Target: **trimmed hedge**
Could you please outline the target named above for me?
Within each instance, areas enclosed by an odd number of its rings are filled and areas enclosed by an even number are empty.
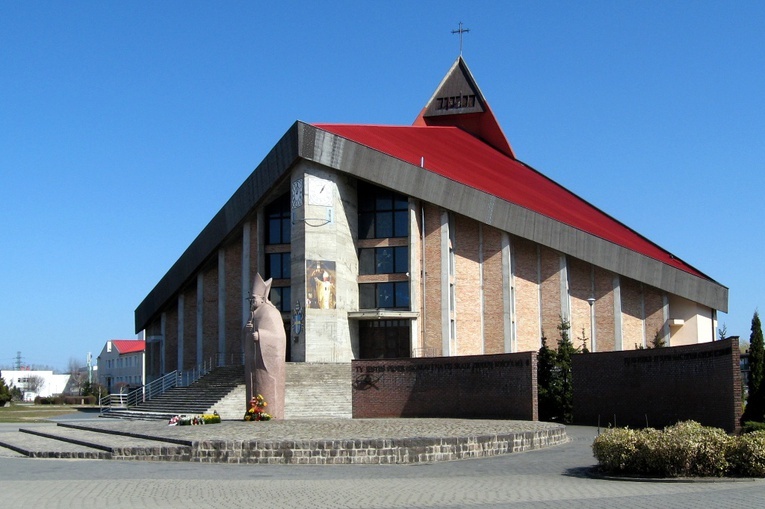
[[[41,397],[39,396],[34,399],[34,404],[43,405],[79,405],[83,404],[88,405],[95,405],[97,401],[96,397],[92,395],[86,396],[65,396],[57,395],[59,396]]]
[[[728,436],[722,429],[702,426],[695,421],[685,421],[668,427],[661,431],[654,429],[633,430],[626,428],[608,429],[595,439],[592,446],[594,455],[602,472],[610,474],[653,477],[719,477],[728,476],[765,477],[765,431],[759,431],[737,437]]]

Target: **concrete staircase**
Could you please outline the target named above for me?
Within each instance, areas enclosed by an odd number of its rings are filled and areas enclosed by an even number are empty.
[[[217,405],[233,393],[236,393],[244,378],[244,366],[227,366],[216,368],[193,383],[186,387],[176,387],[155,398],[149,400],[129,409],[113,409],[104,414],[105,417],[142,419],[168,419],[176,415],[195,415],[217,411]]]
[[[80,425],[59,423],[55,425],[51,423],[32,424],[15,432],[8,432],[0,434],[0,457],[62,458],[73,459],[123,459],[189,461],[192,455],[192,442],[188,440],[137,435],[129,433],[121,433],[95,429]]]
[[[350,363],[288,363],[286,374],[285,409],[285,419],[347,418],[352,418],[352,372]]]
[[[217,411],[223,420],[240,420],[246,409],[246,388],[244,384],[244,368],[239,366],[217,368],[187,387],[172,389],[160,396],[130,409],[113,409],[105,417],[140,419],[169,419],[175,415],[195,415]],[[286,363],[285,419],[348,418],[352,418],[352,380],[350,363]]]

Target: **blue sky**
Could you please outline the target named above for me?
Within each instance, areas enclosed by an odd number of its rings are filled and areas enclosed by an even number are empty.
[[[99,353],[106,340],[133,338],[133,310],[294,121],[411,124],[457,56],[460,42],[451,32],[461,20],[467,29],[463,54],[519,158],[730,288],[730,312],[719,317],[729,333],[748,338],[752,313],[763,301],[765,148],[765,3],[688,1],[370,2],[172,2],[6,2],[0,4],[0,366],[11,366],[18,350],[24,363],[65,368],[69,359]]]

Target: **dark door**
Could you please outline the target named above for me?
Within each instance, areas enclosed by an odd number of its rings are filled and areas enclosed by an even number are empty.
[[[360,321],[359,325],[360,359],[403,358],[410,358],[410,340],[409,321],[403,320],[372,320],[368,321]]]

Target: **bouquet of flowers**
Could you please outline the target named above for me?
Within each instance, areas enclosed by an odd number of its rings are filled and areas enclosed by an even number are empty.
[[[262,395],[259,394],[251,398],[250,403],[250,407],[244,415],[244,421],[264,421],[269,420],[273,417],[270,414],[266,413],[264,409],[267,405],[267,403]]]
[[[168,423],[169,426],[198,425],[201,425],[215,423],[220,423],[221,421],[219,414],[215,410],[212,414],[205,414],[192,416],[180,415],[173,416]]]
[[[221,422],[221,418],[219,414],[214,410],[212,414],[202,414],[202,415],[203,424],[210,424],[219,423]]]

